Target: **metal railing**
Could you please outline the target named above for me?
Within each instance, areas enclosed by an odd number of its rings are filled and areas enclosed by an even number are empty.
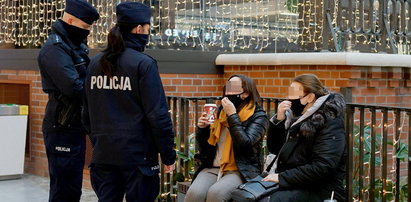
[[[346,185],[349,201],[407,201],[411,191],[411,187],[407,186],[411,183],[411,163],[408,159],[411,155],[411,112],[411,108],[390,107],[352,104],[347,104],[345,117],[346,121],[346,126],[348,158],[346,177]],[[161,174],[161,201],[174,200],[176,195],[175,181],[189,181],[194,173],[195,164],[194,157],[196,151],[194,137],[196,123],[203,110],[202,106],[206,103],[219,103],[220,97],[168,97],[169,107],[174,126],[176,150],[178,151],[178,158],[176,170],[173,174]],[[281,99],[269,98],[262,98],[263,109],[271,116],[275,113]]]
[[[410,54],[411,20],[409,14],[411,11],[411,1],[407,0],[323,0],[324,6],[323,13],[324,19],[322,29],[323,34],[322,38],[323,50],[346,51],[354,50],[364,52],[382,52],[391,53]]]
[[[352,104],[348,104],[346,110],[346,127],[348,151],[348,169],[346,182],[349,199],[364,201],[407,201],[411,191],[411,165],[409,159],[411,155],[411,108],[389,107]]]

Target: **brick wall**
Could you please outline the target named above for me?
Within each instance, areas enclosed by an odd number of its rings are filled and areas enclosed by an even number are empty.
[[[256,83],[261,96],[268,97],[283,98],[287,93],[287,88],[290,84],[293,78],[301,74],[310,73],[317,75],[325,86],[329,89],[338,92],[344,92],[349,102],[364,104],[374,104],[390,106],[396,106],[411,107],[411,84],[409,68],[393,68],[344,66],[316,66],[311,65],[307,66],[226,66],[224,69],[224,79],[235,73],[240,73],[249,76],[254,79]]]
[[[399,106],[406,106],[410,107],[411,90],[410,73],[408,68],[392,68],[341,66],[312,66],[226,66],[224,69],[224,74],[211,74],[207,75],[189,74],[161,74],[164,87],[167,95],[196,97],[199,96],[220,96],[222,91],[222,86],[229,76],[235,73],[239,73],[247,75],[254,79],[262,96],[280,98],[285,96],[287,92],[287,88],[294,77],[300,74],[307,73],[312,73],[317,75],[325,85],[328,88],[337,92],[344,91],[346,95],[352,96],[352,102],[356,103],[377,104]],[[47,100],[47,95],[42,92],[40,75],[38,71],[30,71],[0,70],[0,86],[5,83],[19,83],[29,84],[31,97],[30,104],[30,132],[28,142],[30,148],[26,157],[25,168],[26,172],[42,176],[47,176],[47,162],[41,129],[42,120]],[[85,170],[84,174],[85,178],[84,182],[86,187],[90,187],[89,175],[89,171]]]

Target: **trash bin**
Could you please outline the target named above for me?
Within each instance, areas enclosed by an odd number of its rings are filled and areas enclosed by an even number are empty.
[[[25,145],[26,143],[27,122],[28,114],[28,106],[23,105],[5,104],[0,104],[0,171],[0,180],[21,178],[21,177],[24,172]]]

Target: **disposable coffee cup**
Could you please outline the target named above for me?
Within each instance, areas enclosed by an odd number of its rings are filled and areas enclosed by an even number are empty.
[[[331,198],[325,200],[322,202],[336,202],[338,201],[334,199],[334,191],[332,191]]]
[[[204,107],[204,111],[205,111],[208,122],[209,124],[214,123],[215,118],[215,114],[217,107],[217,105],[215,104],[205,104]]]

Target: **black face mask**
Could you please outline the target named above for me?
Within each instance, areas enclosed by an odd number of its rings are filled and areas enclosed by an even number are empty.
[[[227,98],[233,103],[236,108],[240,106],[244,101],[245,100],[241,99],[241,95],[242,93],[234,95],[226,95]]]
[[[65,29],[71,42],[76,45],[79,45],[85,41],[90,33],[90,30],[83,29],[69,24],[63,21],[62,20]]]
[[[302,103],[301,105],[301,98],[299,99],[292,99],[288,100],[291,102],[291,109],[294,115],[297,116],[301,116],[303,111],[307,104],[303,105]]]
[[[144,51],[145,47],[147,44],[149,40],[149,35],[147,34],[139,34],[129,33],[124,35],[124,38],[129,41],[138,46],[142,50],[140,51]]]

